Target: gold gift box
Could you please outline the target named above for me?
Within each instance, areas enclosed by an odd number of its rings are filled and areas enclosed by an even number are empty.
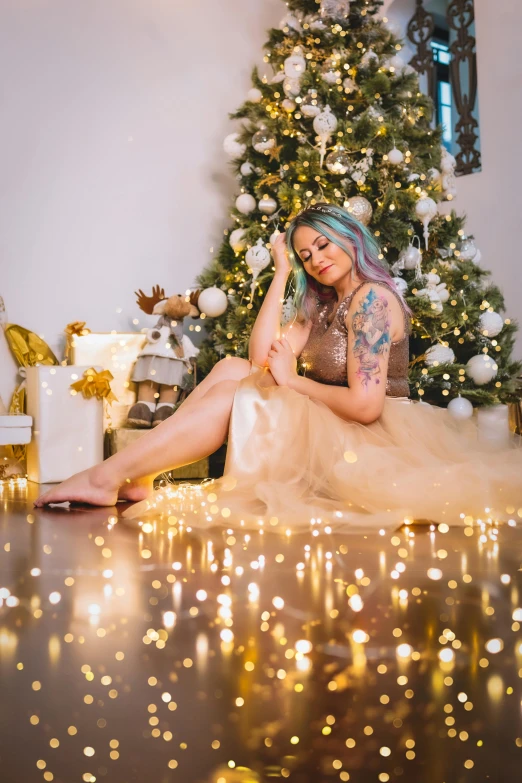
[[[145,429],[117,428],[105,434],[105,459],[120,451],[135,441],[151,430]],[[173,479],[184,479],[207,478],[209,475],[209,458],[207,457],[193,463],[165,472]]]
[[[111,382],[111,389],[118,400],[112,404],[104,406],[104,419],[103,423],[104,431],[121,426],[125,424],[128,412],[136,400],[136,384],[129,381],[136,360],[146,341],[146,335],[142,333],[90,333],[83,335],[74,335],[66,337],[70,364],[77,365],[93,366],[98,365],[111,372],[114,378]]]

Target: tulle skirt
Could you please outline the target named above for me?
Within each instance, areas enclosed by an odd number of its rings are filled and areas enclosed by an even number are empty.
[[[224,476],[197,484],[175,484],[156,490],[151,498],[128,509],[123,516],[136,519],[159,515],[197,527],[210,528],[219,525],[237,529],[297,531],[321,528],[327,532],[368,533],[394,530],[409,522],[421,519],[451,525],[464,525],[484,521],[503,522],[522,516],[522,437],[513,434],[500,449],[482,440],[475,418],[457,422],[445,409],[404,398],[386,397],[382,415],[371,425],[342,420],[321,402],[283,386],[276,385],[269,370],[252,364],[250,374],[238,384],[233,403]]]

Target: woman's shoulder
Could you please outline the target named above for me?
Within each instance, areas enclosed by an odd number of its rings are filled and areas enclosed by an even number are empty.
[[[344,307],[339,314],[343,321],[345,326],[348,327],[348,320],[358,311],[365,312],[370,309],[381,308],[383,312],[389,309],[392,318],[398,322],[403,321],[406,333],[409,333],[409,319],[402,299],[394,284],[381,281],[365,280],[354,289],[353,296],[347,298],[344,303]],[[372,307],[373,301],[378,303]]]

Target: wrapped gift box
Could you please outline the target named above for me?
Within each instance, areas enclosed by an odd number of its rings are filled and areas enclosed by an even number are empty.
[[[71,384],[82,378],[87,366],[46,366],[26,367],[27,395],[27,413],[34,419],[33,438],[27,447],[27,472],[29,480],[39,483],[61,482],[77,472],[91,467],[103,460],[103,401],[94,397],[87,399],[81,394],[70,389]],[[102,367],[94,365],[94,370],[101,371]]]
[[[136,384],[129,381],[135,361],[146,341],[146,335],[142,333],[115,333],[91,333],[84,335],[74,335],[68,338],[68,347],[70,360],[73,365],[99,366],[110,371],[114,378],[111,382],[111,389],[118,401],[105,406],[103,426],[105,430],[122,426],[125,422],[130,408],[136,400]]]
[[[105,434],[105,454],[106,458],[120,451],[150,431],[146,429],[117,428]],[[168,471],[167,474],[173,479],[183,479],[206,478],[209,476],[209,458],[207,457],[196,462]]]
[[[28,415],[20,414],[15,414],[11,415],[0,415],[0,446],[11,445],[25,445],[30,443],[31,439],[32,417]]]

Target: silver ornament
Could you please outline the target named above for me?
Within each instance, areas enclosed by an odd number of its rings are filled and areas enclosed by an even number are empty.
[[[321,0],[320,5],[320,16],[324,19],[339,21],[343,21],[348,17],[350,9],[350,0]]]
[[[365,197],[359,196],[354,196],[345,201],[345,207],[352,216],[366,226],[370,223],[373,213],[373,209],[371,204]]]
[[[344,147],[340,146],[329,153],[325,160],[326,167],[330,173],[344,175],[352,170],[352,163],[350,158]]]
[[[263,214],[270,215],[276,211],[277,207],[277,202],[274,198],[270,197],[263,197],[259,202],[258,206],[260,210]]]
[[[465,261],[472,260],[476,257],[477,249],[473,240],[463,236],[461,243],[460,241],[458,249],[459,251],[459,259]]]
[[[267,152],[275,146],[277,142],[276,136],[270,131],[265,128],[262,128],[253,135],[252,140],[252,147],[258,152],[263,153]]]
[[[315,90],[310,90],[303,98],[301,103],[300,110],[303,115],[307,117],[316,117],[322,111],[322,105]]]

